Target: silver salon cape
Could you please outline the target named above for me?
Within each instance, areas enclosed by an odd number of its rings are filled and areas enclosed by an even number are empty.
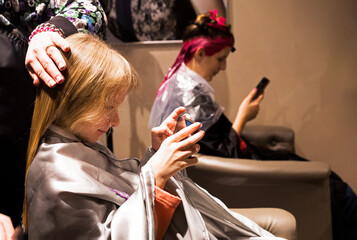
[[[44,137],[28,173],[26,189],[28,216],[28,236],[30,240],[54,239],[100,239],[155,240],[154,201],[155,197],[153,172],[150,163],[150,158],[153,154],[149,149],[142,160],[132,159],[117,160],[107,148],[97,143],[89,144],[64,131],[55,125],[51,125]],[[191,239],[195,240],[212,239],[280,239],[272,235],[244,216],[229,211],[224,204],[191,181],[184,173],[180,172],[167,181],[165,190],[180,197],[182,201],[175,212],[164,239]]]
[[[179,69],[165,82],[161,85],[155,98],[149,121],[149,128],[159,126],[171,113],[176,107],[184,106],[187,112],[193,120],[200,122],[203,125],[201,129],[205,131],[211,127],[220,117],[224,109],[215,101],[214,90],[205,79],[195,72],[189,69],[183,62]]]

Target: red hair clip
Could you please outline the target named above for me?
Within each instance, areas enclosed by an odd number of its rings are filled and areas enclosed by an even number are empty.
[[[217,22],[215,23],[211,23],[207,24],[211,27],[212,27],[222,30],[226,31],[227,29],[227,27],[225,23],[226,20],[227,19],[221,16],[218,17],[217,14],[217,9],[213,9],[215,10],[210,10],[209,13],[211,14],[210,18],[215,21]]]

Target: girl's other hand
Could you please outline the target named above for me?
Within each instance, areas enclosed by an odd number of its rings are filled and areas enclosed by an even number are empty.
[[[183,119],[179,116],[182,114],[186,111],[184,107],[178,107],[170,114],[160,126],[156,127],[155,127],[151,130],[152,140],[152,147],[154,151],[157,151],[160,147],[162,143],[165,139],[173,134],[178,131],[182,129],[186,126]]]
[[[200,130],[201,124],[196,122],[189,126],[184,128],[163,140],[161,146],[156,153],[150,160],[154,173],[157,186],[163,189],[168,179],[179,171],[193,165],[197,164],[197,158],[192,156],[198,152],[200,148],[197,142],[203,138],[204,132]],[[195,133],[193,132],[198,131]]]

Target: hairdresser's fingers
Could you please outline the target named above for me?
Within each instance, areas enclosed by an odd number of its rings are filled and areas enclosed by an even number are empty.
[[[52,48],[48,49],[47,53],[50,57],[56,64],[59,70],[62,71],[67,68],[65,60],[63,58],[61,53],[60,52],[57,48]],[[57,33],[53,33],[55,34],[51,34],[51,38],[53,45],[58,47],[62,49],[62,51],[67,52],[71,49],[70,48],[69,44],[66,39],[65,39],[60,35]],[[53,76],[52,74],[49,74],[53,77],[57,76],[58,75]],[[61,82],[56,82],[59,83]]]
[[[30,74],[33,78],[34,79],[34,83],[37,87],[40,83],[40,80],[42,80],[46,85],[50,87],[53,87],[58,83],[52,79],[47,73],[44,68],[41,64],[37,59],[31,59],[33,58],[29,59],[28,58],[27,64],[26,66]]]
[[[42,71],[47,74],[39,75],[37,76],[42,79],[46,84],[50,79],[56,82],[57,83],[62,83],[64,80],[64,78],[57,66],[59,63],[64,70],[65,64],[64,66],[65,62],[62,56],[57,48],[52,44],[45,46],[41,46],[39,47],[44,47],[44,51],[41,50],[43,49],[38,49],[37,61],[39,62],[41,67],[40,71]],[[39,73],[36,71],[35,69],[35,73]]]
[[[31,39],[28,50],[26,55],[25,64],[28,70],[34,70],[31,72],[37,75],[34,78],[34,84],[39,84],[39,80],[43,80],[47,86],[53,87],[57,83],[62,83],[64,80],[64,78],[60,71],[66,69],[66,64],[60,52],[56,47],[60,47],[62,50],[67,51],[69,50],[69,45],[66,40],[61,37],[57,32],[42,32],[37,34]],[[47,74],[43,74],[44,71]]]
[[[52,34],[51,35],[51,39],[54,44],[55,45],[62,49],[65,53],[66,52],[70,50],[70,46],[67,40],[64,38],[59,34],[55,32]]]
[[[32,68],[29,68],[27,69],[30,75],[33,80],[33,85],[38,86],[40,84],[40,80],[37,76],[33,71]]]
[[[51,77],[51,78],[55,80],[57,84],[63,83],[64,79],[64,78],[61,72],[59,72],[65,70],[66,66],[65,60],[64,59],[60,52],[60,50],[54,46],[49,46],[46,51],[46,53],[51,60],[51,64],[46,65],[48,66],[46,67],[44,67],[46,71]],[[52,64],[53,62],[56,64]]]

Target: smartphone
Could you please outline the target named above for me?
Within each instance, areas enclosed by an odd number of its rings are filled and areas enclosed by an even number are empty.
[[[251,102],[255,100],[258,96],[262,94],[267,85],[269,84],[270,80],[265,77],[263,77],[256,87],[257,88],[257,92],[256,93],[251,100]]]
[[[194,121],[188,118],[184,115],[182,115],[183,119],[185,120],[186,126],[187,127],[194,123]],[[197,129],[196,131],[191,134],[194,134],[198,132],[198,131]]]
[[[185,115],[187,114],[182,115],[182,116],[185,121],[186,125],[186,127],[189,126],[194,123],[194,121],[190,119]]]

